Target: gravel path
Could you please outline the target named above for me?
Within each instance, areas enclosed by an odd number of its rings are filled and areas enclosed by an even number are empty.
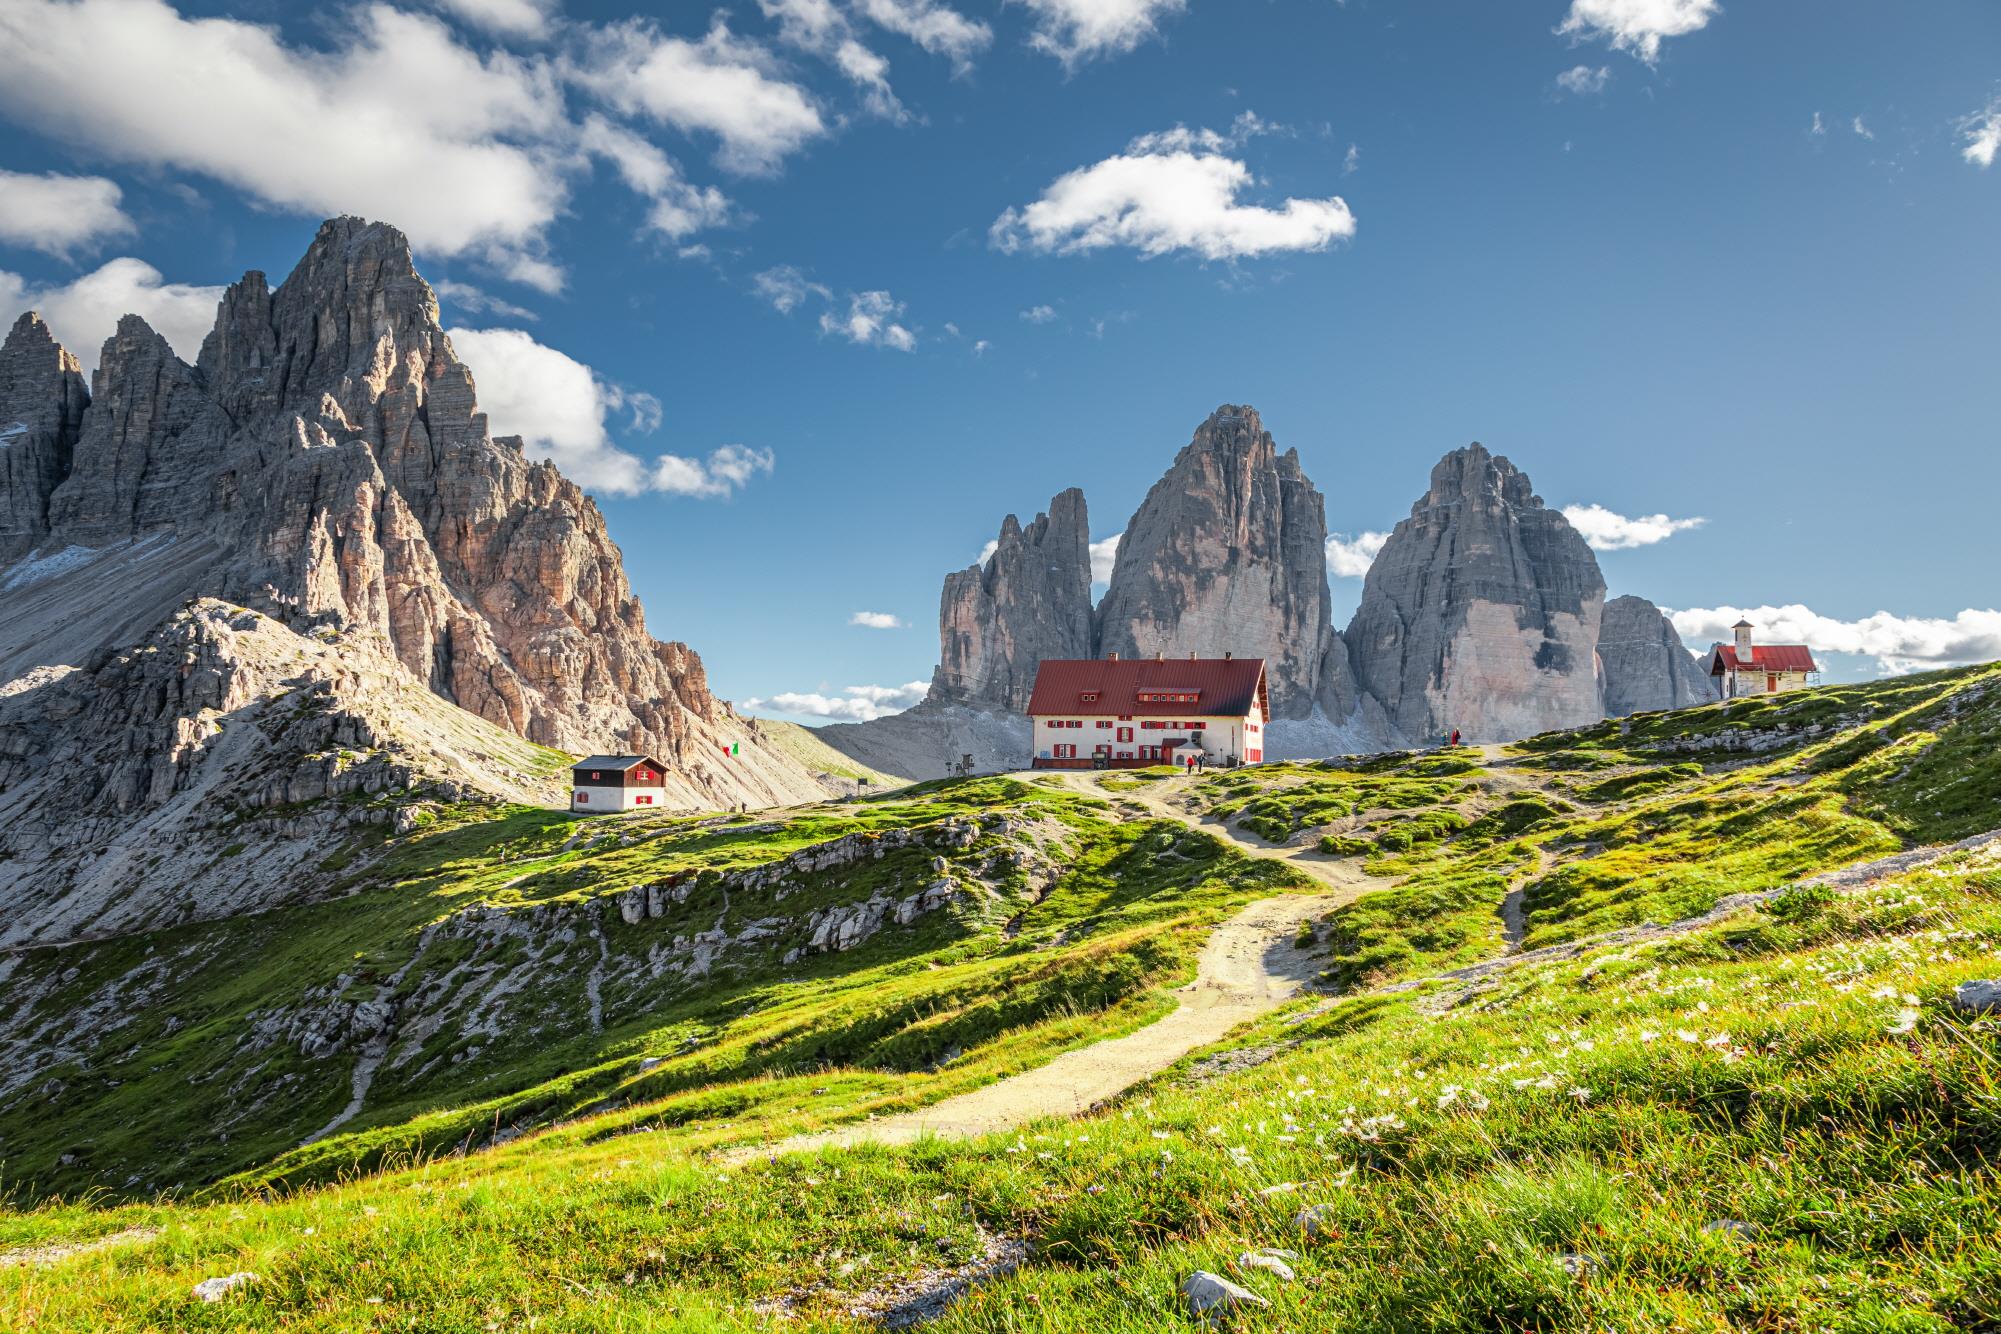
[[[1312,848],[1274,846],[1250,834],[1175,808],[1164,791],[1119,792],[1114,799],[1234,842],[1250,856],[1285,862],[1329,887],[1326,895],[1284,895],[1253,903],[1217,927],[1199,956],[1195,980],[1176,990],[1177,1009],[1142,1030],[1060,1055],[1046,1064],[922,1109],[790,1139],[771,1146],[749,1146],[730,1151],[724,1161],[738,1164],[771,1155],[869,1143],[906,1144],[927,1136],[966,1138],[1013,1129],[1044,1116],[1079,1115],[1299,994],[1322,966],[1319,959],[1295,943],[1301,927],[1367,891],[1390,883],[1363,873],[1356,861],[1329,857]],[[1064,774],[1065,784],[1087,795],[1110,798],[1085,774]]]

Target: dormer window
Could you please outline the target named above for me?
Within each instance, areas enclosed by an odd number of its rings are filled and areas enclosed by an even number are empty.
[[[1099,693],[1094,691],[1080,692],[1079,699],[1081,703],[1093,704],[1099,701]]]

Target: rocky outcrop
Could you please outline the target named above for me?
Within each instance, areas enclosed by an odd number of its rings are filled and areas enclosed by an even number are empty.
[[[1446,455],[1432,471],[1430,488],[1395,529],[1368,572],[1360,604],[1344,636],[1360,686],[1382,704],[1395,728],[1413,743],[1427,741],[1455,729],[1473,741],[1503,740],[1597,721],[1604,716],[1595,660],[1606,588],[1593,553],[1560,512],[1547,508],[1520,469],[1476,444]]]
[[[47,539],[49,498],[68,473],[88,398],[78,361],[55,341],[40,316],[30,311],[20,316],[0,347],[0,560],[13,561]]]
[[[677,771],[690,804],[778,803],[821,795],[810,774],[776,748],[766,748],[709,690],[700,659],[684,644],[654,641],[596,505],[551,464],[525,458],[518,439],[492,436],[472,377],[440,327],[435,297],[414,268],[406,239],[392,227],[345,217],[325,223],[292,274],[274,290],[254,271],[229,288],[195,367],[184,364],[142,320],[127,316],[105,348],[90,408],[82,413],[72,455],[64,460],[62,368],[37,321],[17,326],[5,364],[43,365],[42,379],[10,370],[3,391],[41,405],[31,429],[48,434],[47,464],[8,473],[4,503],[17,553],[25,543],[47,552],[150,547],[156,562],[180,559],[186,578],[148,584],[160,599],[106,622],[106,636],[159,622],[192,592],[262,611],[299,634],[343,636],[353,652],[378,651],[439,697],[526,739],[567,751],[628,750],[652,753]],[[74,631],[62,643],[62,666],[133,640],[108,638],[86,645]],[[139,590],[120,585],[104,595],[132,601]]]
[[[1716,689],[1702,669],[1700,659],[1685,647],[1671,621],[1657,606],[1643,598],[1627,595],[1605,603],[1597,645],[1603,684],[1603,704],[1606,715],[1618,717],[1640,712],[1686,707],[1716,699]]]
[[[1087,511],[1083,491],[1073,488],[1058,494],[1025,530],[1012,513],[1004,519],[993,554],[983,562],[947,576],[941,596],[940,657],[929,696],[936,701],[1019,712],[1026,709],[1041,660],[1093,657],[1090,543]]]
[[[1099,653],[1264,657],[1275,716],[1307,717],[1318,703],[1331,718],[1345,719],[1357,701],[1346,652],[1332,634],[1325,560],[1324,499],[1302,471],[1296,449],[1280,455],[1254,408],[1225,404],[1203,422],[1125,528],[1107,593],[1098,611]]]

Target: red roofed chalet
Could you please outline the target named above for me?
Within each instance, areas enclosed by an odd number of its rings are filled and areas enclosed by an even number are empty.
[[[1719,696],[1725,699],[1780,692],[1818,684],[1820,669],[1807,645],[1754,645],[1752,640],[1753,625],[1744,619],[1733,626],[1735,642],[1729,645],[1718,644],[1713,647],[1708,666],[1709,673],[1718,686]]]
[[[1041,662],[1028,708],[1033,727],[1033,768],[1130,768],[1185,761],[1194,754],[1210,765],[1262,762],[1268,701],[1263,659],[1226,657],[1218,659],[1189,658],[1048,660]]]

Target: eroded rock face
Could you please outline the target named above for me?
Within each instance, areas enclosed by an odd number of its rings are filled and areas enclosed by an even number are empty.
[[[1598,653],[1602,675],[1604,712],[1616,718],[1639,712],[1686,707],[1716,699],[1715,687],[1703,671],[1698,657],[1686,649],[1668,617],[1648,600],[1628,594],[1605,603],[1598,642]]]
[[[36,312],[22,314],[0,346],[0,560],[13,561],[43,541],[47,535],[49,498],[69,471],[88,398],[78,360],[60,346]]]
[[[1430,488],[1395,529],[1368,573],[1360,605],[1344,636],[1360,686],[1382,703],[1392,723],[1409,741],[1423,742],[1457,729],[1471,741],[1502,740],[1594,722],[1604,717],[1595,660],[1606,588],[1593,553],[1560,512],[1547,508],[1520,469],[1476,444],[1446,455],[1433,470]]]
[[[985,562],[947,576],[941,596],[940,659],[930,694],[935,701],[1022,711],[1027,707],[1040,661],[1093,656],[1091,579],[1087,506],[1082,491],[1073,487],[1052,498],[1049,510],[1024,529],[1012,513],[1003,521],[994,554]]]
[[[1320,702],[1331,718],[1347,718],[1357,702],[1347,654],[1332,634],[1325,562],[1325,501],[1302,470],[1296,450],[1280,455],[1254,408],[1224,404],[1201,425],[1124,529],[1109,587],[1098,613],[1100,654],[1263,657],[1275,716],[1304,717]]]
[[[808,773],[780,752],[766,749],[709,690],[700,660],[686,645],[653,640],[596,505],[551,465],[525,459],[518,439],[491,436],[472,377],[440,327],[435,296],[415,271],[406,239],[395,228],[345,217],[325,223],[293,273],[275,291],[254,271],[229,288],[195,367],[184,364],[142,320],[127,316],[107,345],[67,472],[48,494],[46,531],[33,531],[39,471],[9,477],[5,503],[17,546],[104,548],[144,540],[202,543],[209,572],[151,615],[161,619],[191,590],[260,610],[303,633],[332,632],[375,645],[437,695],[520,736],[573,753],[606,750],[650,752],[679,771],[701,804],[803,800],[821,794]],[[51,361],[26,322],[9,341],[8,363]],[[744,742],[739,757],[723,757],[730,741]]]

